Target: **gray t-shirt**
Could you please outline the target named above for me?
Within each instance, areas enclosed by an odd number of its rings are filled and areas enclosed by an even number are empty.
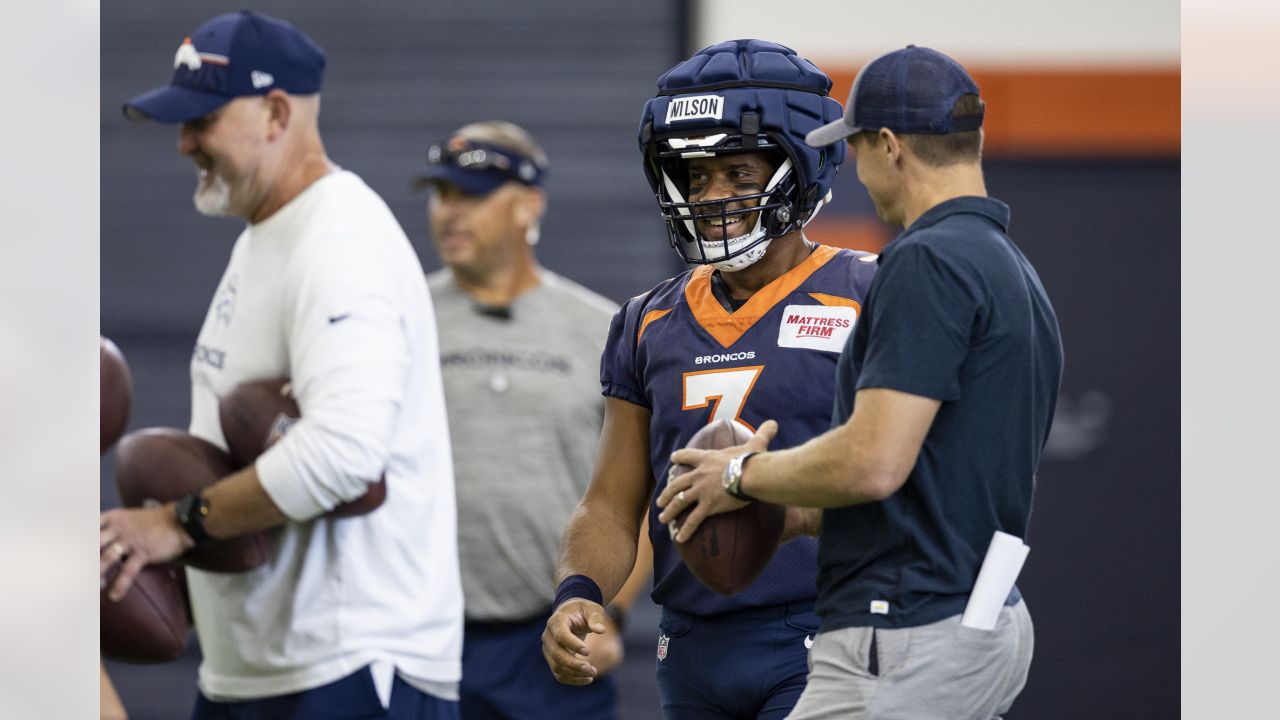
[[[588,486],[605,403],[599,389],[598,367],[612,315],[618,310],[614,303],[556,274],[540,269],[541,285],[517,297],[504,318],[500,313],[484,312],[458,286],[447,267],[427,277],[435,306],[456,479],[459,544],[465,613],[468,621],[503,621],[525,619],[548,609],[554,598],[554,566],[566,521]]]

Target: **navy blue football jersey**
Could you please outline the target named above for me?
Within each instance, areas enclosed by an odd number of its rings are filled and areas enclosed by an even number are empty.
[[[830,428],[836,361],[861,311],[861,304],[876,269],[875,255],[820,246],[804,261],[763,288],[733,313],[724,309],[712,293],[712,266],[701,266],[626,302],[613,319],[601,364],[603,393],[650,409],[650,461],[656,489],[650,500],[650,535],[654,549],[654,602],[689,614],[704,615],[802,601],[816,597],[816,538],[804,537],[783,545],[750,588],[727,598],[703,586],[684,566],[664,524],[658,523],[655,499],[665,486],[670,454],[683,447],[701,426],[725,417],[753,430],[769,418],[779,422],[779,431],[769,449],[783,449],[801,444]]]

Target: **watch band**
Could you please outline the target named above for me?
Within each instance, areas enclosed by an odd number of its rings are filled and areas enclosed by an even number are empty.
[[[721,484],[728,494],[738,499],[746,501],[754,501],[757,500],[741,490],[740,486],[746,462],[758,452],[749,452],[733,457],[725,469]]]
[[[175,511],[178,523],[197,546],[204,545],[212,539],[204,528],[204,521],[207,516],[209,504],[207,499],[203,498],[197,491],[183,496],[176,504]]]

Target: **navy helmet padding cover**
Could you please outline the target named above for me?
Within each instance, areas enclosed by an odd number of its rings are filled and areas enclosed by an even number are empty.
[[[744,113],[755,112],[759,115],[760,132],[770,136],[787,151],[800,176],[803,192],[816,182],[818,199],[826,194],[847,151],[843,144],[821,149],[809,148],[804,142],[805,133],[843,116],[840,103],[828,96],[832,80],[814,65],[785,46],[763,40],[733,40],[710,46],[668,71],[658,81],[659,95],[646,102],[638,138],[642,152],[649,151],[649,143],[658,138],[707,134],[719,130],[740,134]],[[722,118],[702,118],[667,122],[668,105],[681,96],[717,94],[724,99]],[[659,188],[660,180],[646,162],[646,176],[656,193]]]

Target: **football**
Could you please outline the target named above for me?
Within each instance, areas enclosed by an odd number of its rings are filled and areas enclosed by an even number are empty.
[[[115,476],[121,499],[126,508],[175,501],[184,495],[204,488],[235,471],[227,455],[214,445],[180,430],[169,428],[147,428],[124,435],[116,450]],[[240,572],[257,567],[266,561],[271,547],[270,534],[261,531],[210,543],[190,550],[180,560],[191,567],[214,572]]]
[[[118,565],[111,570],[100,593],[100,649],[104,657],[132,663],[160,663],[175,660],[186,648],[190,621],[183,571],[179,567],[166,563],[146,566],[136,577],[127,594],[117,603],[108,599],[107,592],[119,571]]]
[[[131,375],[122,353],[111,340],[100,336],[100,452],[104,453],[122,436],[131,412],[132,388]]]
[[[776,551],[785,520],[785,507],[756,501],[739,510],[706,518],[688,541],[677,546],[684,563],[698,580],[721,595],[732,595],[745,589],[759,576]],[[743,444],[751,437],[751,432],[742,424],[727,420],[717,420],[700,429],[685,447],[701,449],[722,449]],[[676,477],[689,470],[689,466],[676,465],[672,474]]]
[[[301,416],[299,408],[291,393],[288,379],[268,379],[241,383],[219,399],[219,419],[231,460],[236,468],[244,468],[253,463],[259,455],[280,439]],[[342,518],[363,515],[379,507],[385,501],[387,490],[385,477],[372,484],[364,496],[338,506],[326,513],[326,517]]]

